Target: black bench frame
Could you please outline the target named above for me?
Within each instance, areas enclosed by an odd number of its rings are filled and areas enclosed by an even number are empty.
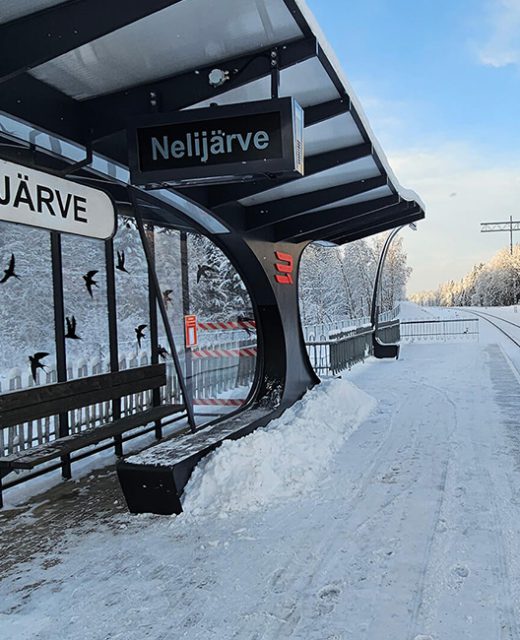
[[[162,437],[161,419],[185,409],[183,405],[161,405],[121,418],[120,402],[123,397],[143,391],[154,390],[154,400],[158,402],[158,389],[166,383],[166,366],[161,363],[99,375],[7,393],[0,396],[0,427],[12,426],[51,416],[65,416],[68,411],[112,400],[113,419],[108,423],[92,427],[75,434],[62,434],[54,440],[0,458],[0,509],[3,505],[2,496],[2,478],[14,470],[28,470],[55,458],[61,458],[62,475],[65,480],[71,477],[71,453],[109,438],[114,438],[115,455],[119,457],[123,456],[122,433],[153,422],[156,427],[155,432],[158,439]]]

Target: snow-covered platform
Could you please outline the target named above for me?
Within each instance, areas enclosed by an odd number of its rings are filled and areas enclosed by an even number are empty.
[[[480,343],[404,345],[399,361],[369,361],[344,376],[357,387],[337,380],[318,387],[274,425],[221,448],[199,467],[187,488],[182,516],[130,516],[124,512],[114,476],[99,473],[36,498],[28,506],[0,513],[3,551],[0,561],[0,628],[5,639],[108,638],[270,639],[293,638],[309,640],[479,640],[520,638],[520,387],[512,356],[497,331],[482,329]],[[82,512],[69,526],[62,513]],[[105,493],[91,490],[96,484],[106,488]]]

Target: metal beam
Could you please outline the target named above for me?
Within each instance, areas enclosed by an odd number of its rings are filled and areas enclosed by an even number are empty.
[[[357,216],[350,220],[349,224],[341,228],[341,225],[329,230],[320,238],[336,242],[336,238],[357,230],[366,228],[373,225],[377,225],[388,220],[392,221],[402,215],[415,205],[414,202],[399,200],[396,204],[384,207],[380,209]]]
[[[295,178],[275,179],[266,179],[248,183],[217,186],[210,191],[208,204],[208,208],[217,209],[222,205],[265,192],[287,182],[291,182]],[[366,157],[370,156],[372,152],[372,144],[364,143],[318,154],[305,158],[305,177],[313,175],[322,171]]]
[[[304,121],[305,127],[309,127],[331,118],[335,117],[344,113],[349,113],[351,105],[349,97],[345,95],[344,97],[318,104],[309,106],[304,108]]]
[[[333,227],[338,227],[339,232],[350,224],[353,219],[362,216],[370,215],[379,210],[399,203],[399,197],[395,195],[388,196],[350,205],[345,205],[322,211],[308,214],[301,216],[295,221],[291,220],[272,226],[274,242],[285,240],[296,241],[327,239],[326,235],[335,235]]]
[[[90,140],[89,125],[91,118],[85,106],[58,90],[28,74],[23,74],[12,79],[1,85],[0,98],[0,110],[8,114],[25,121],[35,127],[86,146]]]
[[[387,185],[387,176],[377,176],[361,180],[289,197],[275,200],[259,205],[246,207],[244,213],[246,220],[246,227],[249,231],[258,229],[290,219],[316,208],[325,205]],[[297,223],[293,219],[293,225]]]
[[[403,214],[396,217],[395,214],[387,219],[386,217],[373,224],[363,226],[359,225],[357,228],[353,228],[350,232],[339,237],[329,240],[338,244],[342,244],[380,233],[401,225],[417,221],[425,217],[424,211],[417,205],[413,205]]]
[[[207,100],[217,100],[218,96],[239,87],[270,75],[272,69],[271,62],[272,46],[231,59],[214,62],[208,66],[190,70],[177,75],[113,93],[83,101],[93,114],[92,129],[94,140],[116,133],[126,127],[126,121],[129,117],[150,112],[151,93],[161,111],[176,111]],[[316,38],[303,38],[292,42],[277,45],[279,65],[279,69],[285,69],[316,56]],[[209,73],[217,67],[229,72],[230,80],[218,87],[212,87],[208,80]]]
[[[176,3],[181,0],[123,0],[74,0],[59,4],[0,25],[0,41],[6,54],[0,57],[0,83],[76,48]]]

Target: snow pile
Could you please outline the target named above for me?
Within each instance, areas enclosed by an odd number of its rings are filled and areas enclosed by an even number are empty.
[[[186,513],[194,515],[258,510],[274,502],[307,493],[326,475],[332,458],[344,441],[372,411],[377,403],[373,398],[346,380],[335,379],[324,382],[307,393],[304,398],[267,426],[237,441],[226,441],[198,465],[185,489],[183,507]]]

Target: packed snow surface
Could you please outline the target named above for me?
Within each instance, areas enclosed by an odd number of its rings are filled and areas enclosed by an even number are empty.
[[[316,488],[325,476],[332,458],[344,441],[373,410],[377,401],[347,380],[335,379],[324,382],[307,393],[304,398],[263,429],[259,429],[250,435],[235,441],[228,440],[199,464],[185,489],[183,507],[186,512],[192,514],[206,514],[214,512],[221,515],[233,511],[256,510],[279,501],[305,494]]]
[[[518,347],[484,319],[480,319],[480,342],[403,345],[399,361],[368,361],[343,376],[378,401],[376,409],[355,429],[355,406],[366,407],[364,398],[349,386],[321,386],[263,434],[285,434],[278,443],[289,456],[292,423],[306,431],[314,420],[318,434],[306,444],[325,467],[303,491],[288,494],[262,506],[244,497],[250,472],[266,491],[274,478],[254,468],[263,458],[245,458],[239,447],[224,448],[201,466],[188,491],[186,506],[194,509],[177,517],[132,516],[126,512],[113,470],[77,482],[64,483],[25,507],[0,511],[0,639],[5,640],[283,640],[520,640],[520,396]],[[201,485],[215,470],[221,463],[227,478],[212,497]],[[409,317],[457,316],[462,310],[409,309]],[[231,454],[242,473],[227,468]],[[279,466],[293,464],[280,454]],[[257,483],[251,495],[263,494]],[[292,475],[286,483],[300,483]],[[330,427],[320,430],[321,420]]]

